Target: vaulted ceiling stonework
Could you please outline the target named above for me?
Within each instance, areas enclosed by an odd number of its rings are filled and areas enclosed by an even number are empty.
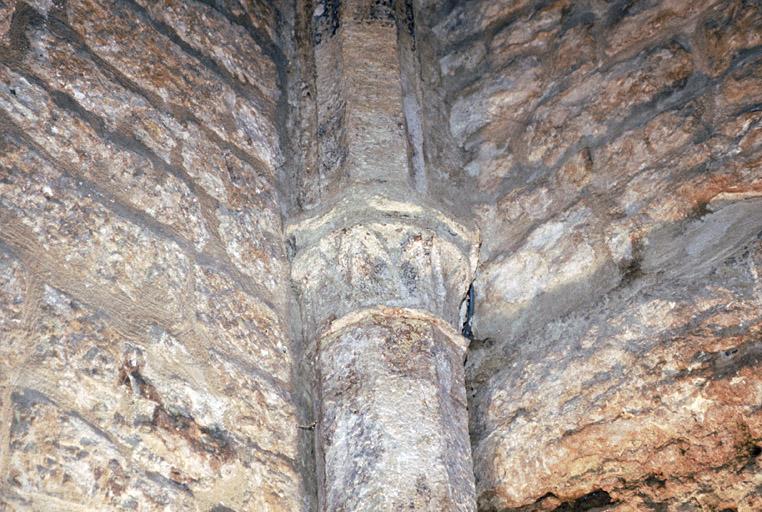
[[[557,0],[0,0],[0,511],[463,511],[757,511],[762,509],[762,6],[757,0]]]

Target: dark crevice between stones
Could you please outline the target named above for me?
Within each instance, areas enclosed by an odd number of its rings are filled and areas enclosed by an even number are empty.
[[[395,15],[395,8],[393,0],[372,0],[368,10],[366,20],[369,21],[381,21],[394,22],[396,18]]]
[[[746,114],[762,111],[762,103],[752,103],[752,104],[744,106],[733,112],[732,116],[737,117]]]
[[[340,14],[341,0],[318,0],[313,16],[313,44],[316,46],[321,44],[326,37],[331,37],[335,36],[341,24]]]
[[[637,3],[632,0],[617,0],[611,4],[606,14],[605,27],[611,27],[617,24],[627,17],[636,14],[640,11],[637,9],[633,9],[633,4]]]
[[[695,220],[699,220],[713,212],[710,210],[709,205],[707,201],[699,201],[695,206],[692,211],[690,211],[684,220],[684,222],[687,222]]]
[[[411,0],[405,0],[404,5],[404,21],[407,32],[411,39],[412,43],[412,50],[415,51],[415,17],[413,1]]]
[[[632,257],[623,264],[620,268],[621,279],[618,285],[613,291],[619,288],[623,288],[629,286],[640,278],[644,276],[644,273],[641,266],[643,258],[643,253],[644,249],[641,241],[635,240],[632,244]]]
[[[466,35],[449,43],[445,42],[440,48],[438,52],[440,56],[451,54],[468,47],[481,39],[489,41],[493,39],[495,35],[506,29],[515,22],[525,17],[530,17],[540,10],[548,4],[548,0],[542,0],[525,6],[513,11],[509,15],[502,18],[498,17],[492,21],[481,31],[477,30],[471,31]],[[462,27],[463,21],[461,18],[455,25],[450,26],[451,31],[456,31]],[[437,8],[433,8],[434,12],[430,14],[433,18],[439,18],[445,16],[435,14]],[[453,0],[452,7],[457,7],[462,3],[457,0]],[[455,8],[451,9],[449,7],[441,12],[451,12]],[[467,8],[464,8],[464,12],[467,12]]]
[[[315,109],[314,63],[310,62],[314,53],[315,7],[318,3],[334,5],[333,11],[337,30],[340,0],[291,0],[282,4],[282,12],[277,25],[278,55],[277,60],[279,96],[276,120],[282,159],[277,175],[277,187],[282,224],[286,225],[295,207],[298,211],[302,208],[301,181],[314,156],[310,151],[316,138],[315,126],[304,122],[305,117],[310,120]],[[302,306],[297,287],[293,281],[289,281],[286,312],[291,361],[290,366],[291,393],[290,398],[295,407],[295,423],[287,427],[296,430],[296,452],[292,464],[299,475],[303,512],[318,511],[318,490],[320,483],[316,437],[316,378],[313,357],[307,346],[308,335],[304,330]],[[283,233],[283,246],[289,269],[297,250],[296,239]]]
[[[750,342],[715,352],[700,352],[694,355],[693,362],[699,367],[687,372],[678,374],[682,377],[702,375],[711,380],[723,379],[736,374],[744,368],[752,368],[762,362],[762,341],[750,341]],[[717,333],[718,336],[727,337],[747,334],[734,326],[733,331]]]
[[[759,459],[762,454],[762,446],[759,445],[760,439],[753,439],[749,438],[739,449],[739,457],[743,464],[739,471],[747,471],[753,473],[757,472],[762,465],[758,459]],[[747,430],[747,435],[751,435],[750,434]]]
[[[578,4],[574,4],[562,8],[561,27],[558,38],[562,37],[568,31],[578,26],[583,26],[590,27],[594,26],[598,19],[595,13],[589,10],[588,7]]]
[[[649,496],[645,494],[641,493],[637,493],[637,494],[643,502],[643,504],[649,512],[668,512],[669,508],[668,503],[663,502],[655,501]]]
[[[597,490],[580,497],[575,500],[563,503],[554,509],[554,512],[578,512],[601,509],[602,510],[606,510],[609,505],[614,505],[615,503],[611,498],[608,492],[601,490]]]
[[[644,482],[647,486],[655,488],[663,488],[666,484],[666,480],[657,475],[653,474],[647,477]]]
[[[240,8],[234,0],[196,0],[221,14],[230,22],[244,28],[257,45],[276,63],[285,63],[285,57],[280,47],[274,42],[270,38],[263,30],[255,26],[247,13],[238,14],[236,11]],[[280,11],[275,8],[276,2],[268,2],[269,6],[276,9],[274,11],[276,18],[280,19],[282,17]]]
[[[601,512],[611,510],[613,506],[617,505],[617,501],[613,500],[608,492],[598,489],[575,499],[564,502],[551,509],[553,505],[558,503],[560,500],[554,493],[550,492],[542,496],[532,503],[524,506],[508,508],[496,508],[493,506],[479,507],[478,512],[535,512],[539,510],[552,510],[552,512],[576,512],[597,511]]]
[[[231,441],[222,429],[199,426],[193,417],[167,411],[160,403],[155,409],[151,422],[152,426],[163,429],[173,434],[184,438],[196,452],[208,456],[217,462],[216,466],[235,458],[236,454]]]
[[[145,474],[147,478],[162,487],[166,487],[173,488],[188,495],[193,496],[192,492],[187,484],[183,482],[174,479],[178,475],[173,475],[172,479],[154,471],[146,471]]]
[[[462,335],[470,340],[473,340],[473,335],[472,326],[475,304],[475,292],[472,282],[469,286],[467,293],[464,299],[465,315],[461,331]]]
[[[140,372],[140,365],[130,360],[125,360],[118,374],[118,384],[127,386],[131,389],[132,393],[157,403],[161,404],[160,397],[154,386],[144,379]]]

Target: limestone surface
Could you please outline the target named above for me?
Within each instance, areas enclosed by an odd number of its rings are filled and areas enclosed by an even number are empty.
[[[271,510],[301,510],[310,504],[301,479],[300,418],[292,375],[292,333],[288,322],[289,286],[276,177],[282,158],[277,132],[278,66],[284,65],[274,39],[275,21],[262,13],[232,4],[79,1],[2,3],[0,62],[0,377],[0,510]]]
[[[756,510],[760,508],[760,427],[759,254],[762,231],[762,117],[759,110],[762,88],[762,12],[758,1],[665,2],[509,2],[477,1],[460,4],[426,3],[431,69],[449,121],[446,135],[460,151],[460,165],[483,238],[475,281],[474,335],[466,366],[479,510]]]
[[[551,511],[754,512],[762,510],[762,4],[757,0],[0,0],[0,511],[453,511],[464,512]]]

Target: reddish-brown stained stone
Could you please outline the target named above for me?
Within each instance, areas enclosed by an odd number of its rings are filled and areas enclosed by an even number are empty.
[[[0,510],[197,510],[201,511],[476,510],[762,511],[762,415],[762,10],[755,0],[552,1],[222,0],[4,0],[0,2]]]

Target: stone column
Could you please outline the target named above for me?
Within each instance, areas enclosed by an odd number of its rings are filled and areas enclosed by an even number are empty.
[[[301,292],[303,318],[315,360],[317,393],[317,433],[322,511],[399,510],[474,511],[474,490],[463,367],[468,340],[459,333],[459,306],[471,279],[476,243],[471,231],[426,204],[397,201],[386,195],[353,188],[324,213],[292,225],[289,232],[298,247],[291,273]]]
[[[460,333],[460,306],[472,279],[478,242],[476,230],[446,214],[436,202],[417,193],[410,170],[407,127],[403,105],[397,30],[392,2],[326,1],[315,9],[313,20],[320,171],[303,195],[313,201],[287,228],[293,251],[292,276],[300,294],[303,327],[315,370],[316,435],[321,511],[473,511],[475,506],[463,364],[468,341]]]

